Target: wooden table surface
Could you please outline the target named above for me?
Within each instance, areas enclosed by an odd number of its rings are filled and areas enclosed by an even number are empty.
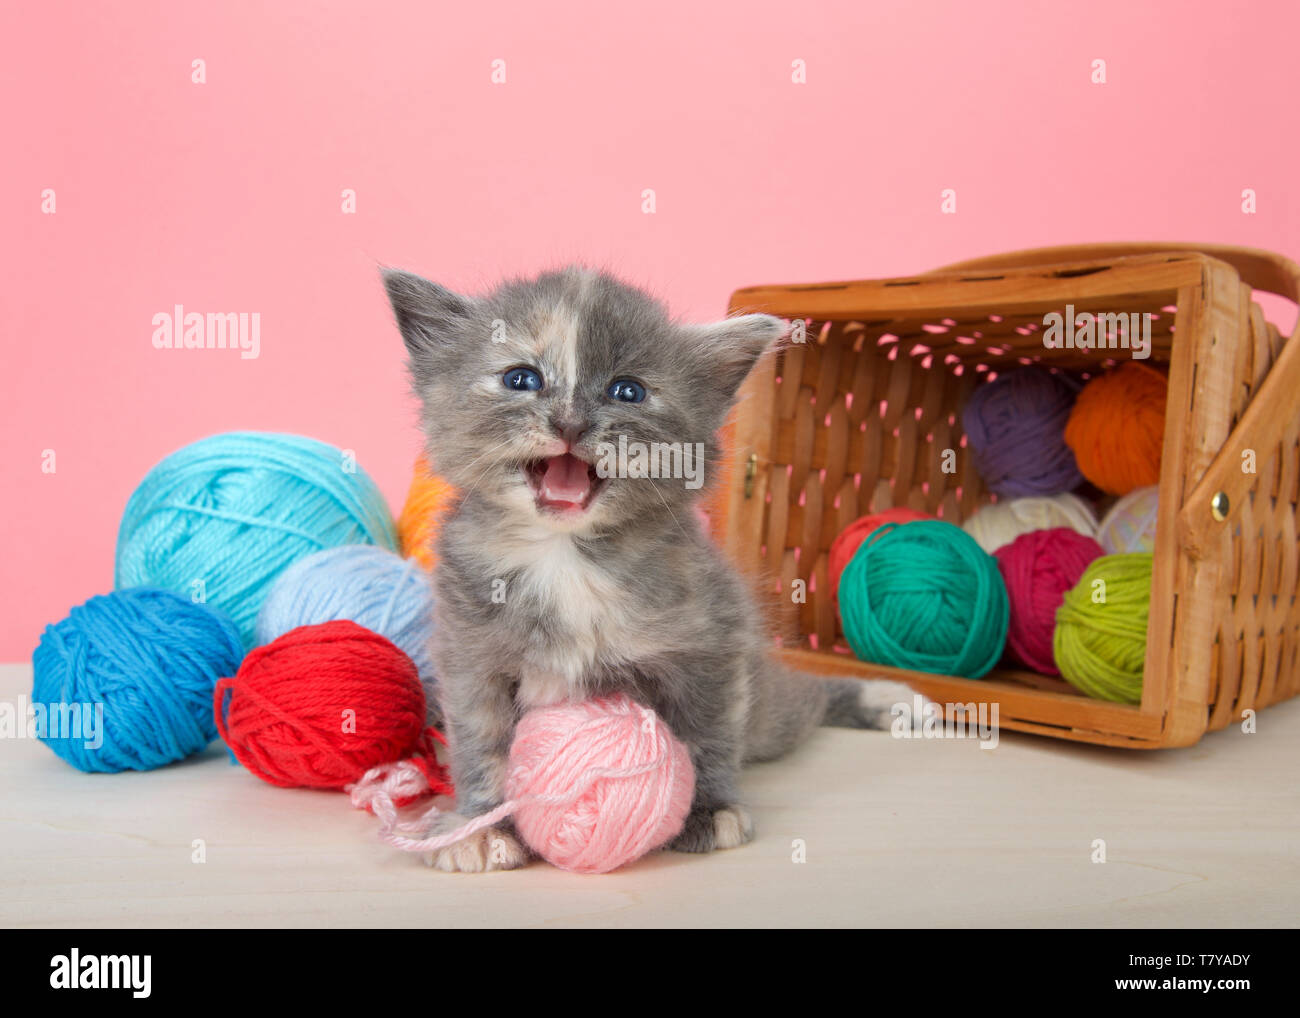
[[[969,740],[896,740],[885,734],[822,729],[791,758],[747,770],[741,789],[755,816],[759,836],[749,847],[705,857],[660,853],[612,875],[576,876],[537,862],[523,870],[482,875],[445,875],[377,842],[373,817],[351,808],[344,794],[278,789],[231,764],[219,743],[189,761],[153,772],[95,776],[76,772],[36,740],[0,738],[0,925],[11,926],[157,927],[972,926],[1295,926],[1300,919],[1300,701],[1262,711],[1256,735],[1230,728],[1189,749],[1144,753],[1096,748],[1005,732],[991,751]],[[31,692],[29,665],[0,665],[0,701],[12,703]],[[1093,862],[1097,838],[1105,842],[1106,862]]]

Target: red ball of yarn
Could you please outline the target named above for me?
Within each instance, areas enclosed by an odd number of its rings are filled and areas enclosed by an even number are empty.
[[[1053,639],[1056,613],[1068,591],[1076,585],[1089,564],[1106,552],[1094,539],[1067,527],[1033,530],[994,551],[1008,593],[1010,610],[1006,649],[1008,656],[1041,674],[1060,675],[1053,658]]]
[[[886,523],[903,523],[932,518],[926,514],[904,507],[892,507],[877,513],[864,516],[853,522],[833,540],[829,550],[829,576],[832,595],[837,601],[840,578],[845,568],[862,543],[874,531]]]
[[[250,652],[234,677],[220,679],[214,691],[215,719],[219,732],[238,760],[252,773],[275,786],[341,789],[357,781],[368,769],[414,755],[434,792],[450,792],[437,763],[432,740],[442,738],[432,729],[425,729],[425,697],[414,662],[388,639],[348,620],[299,627]]]

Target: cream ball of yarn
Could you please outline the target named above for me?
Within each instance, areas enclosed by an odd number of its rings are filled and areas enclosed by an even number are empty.
[[[1071,492],[1051,496],[1033,496],[1000,501],[984,506],[962,524],[964,530],[973,537],[985,552],[992,554],[999,548],[1010,543],[1021,535],[1032,531],[1066,526],[1088,537],[1096,537],[1098,524],[1090,504]]]

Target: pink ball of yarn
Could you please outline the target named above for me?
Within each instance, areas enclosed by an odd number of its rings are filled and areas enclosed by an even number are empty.
[[[1070,528],[1062,527],[1027,532],[994,552],[1008,593],[1010,614],[1006,648],[1009,656],[1037,672],[1053,675],[1060,674],[1053,657],[1053,638],[1056,613],[1066,593],[1076,585],[1089,564],[1105,552],[1097,541]]]
[[[555,866],[576,872],[603,873],[617,868],[664,844],[681,832],[694,794],[694,770],[687,750],[655,712],[621,695],[531,710],[519,721],[511,750],[505,795],[519,803],[513,814],[516,830],[532,849]]]

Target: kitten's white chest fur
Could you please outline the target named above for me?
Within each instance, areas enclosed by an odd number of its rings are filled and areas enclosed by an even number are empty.
[[[517,696],[524,708],[544,706],[584,696],[583,680],[599,658],[604,662],[631,658],[644,651],[644,641],[627,602],[627,594],[607,574],[579,552],[570,536],[540,527],[530,529],[510,544],[501,564],[518,572],[514,590],[506,589],[505,597],[523,596],[540,605],[552,626],[564,636],[533,646],[527,653]]]

